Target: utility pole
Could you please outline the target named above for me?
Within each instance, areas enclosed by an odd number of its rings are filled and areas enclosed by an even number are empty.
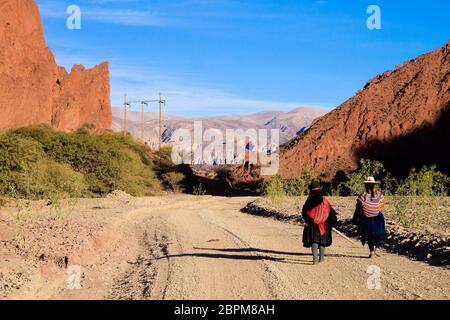
[[[127,104],[128,106],[127,101],[127,95],[125,92],[124,101],[124,135],[127,135]]]
[[[145,110],[144,112],[145,105],[148,105],[147,102],[143,101],[141,101],[141,140],[144,145],[145,143],[145,130],[144,126],[145,120]]]
[[[141,139],[142,143],[145,143],[145,106],[147,106],[151,103],[159,103],[159,148],[163,147],[162,146],[163,121],[163,116],[162,112],[166,102],[162,97],[161,92],[159,95],[159,99],[151,100],[143,100],[131,101],[127,101],[127,97],[125,94],[124,111],[124,119],[125,117],[124,123],[125,131],[126,133],[126,114],[127,106],[131,106],[133,104],[141,104]]]
[[[162,143],[163,125],[163,117],[162,113],[163,108],[163,104],[165,104],[165,101],[163,101],[161,92],[160,94],[159,92],[159,149],[163,148],[162,147]]]

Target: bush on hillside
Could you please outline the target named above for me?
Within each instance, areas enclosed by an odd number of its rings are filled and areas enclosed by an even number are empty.
[[[155,169],[156,173],[158,177],[162,182],[165,187],[172,191],[177,192],[183,192],[188,188],[187,183],[187,177],[189,174],[185,169],[184,165],[175,165],[172,161],[172,148],[169,146],[165,146],[156,152]]]
[[[315,177],[314,171],[310,168],[306,168],[303,172],[302,176],[297,179],[286,179],[279,175],[274,176],[267,179],[263,182],[263,195],[267,196],[271,198],[278,198],[287,196],[292,197],[304,196],[308,194],[308,187],[311,182]]]
[[[449,177],[438,171],[435,165],[430,167],[424,166],[421,170],[413,169],[411,170],[407,178],[399,184],[395,193],[397,194],[419,196],[441,196],[446,195],[448,190],[449,184]]]
[[[364,182],[370,175],[379,180],[386,171],[383,164],[377,161],[373,161],[364,159],[361,159],[359,165],[359,169],[353,173],[348,176],[348,181],[341,183],[338,187],[338,194],[343,194],[358,195],[365,191],[365,187]]]
[[[449,185],[449,177],[436,170],[436,166],[426,167],[426,166],[419,170],[412,169],[407,178],[402,181],[397,182],[397,187],[393,194],[393,204],[398,220],[407,227],[417,227],[421,225],[428,225],[430,221],[438,222],[450,222],[450,215],[446,212],[440,209],[441,196],[447,196]]]
[[[100,134],[90,134],[84,130],[74,133],[57,132],[46,126],[33,126],[10,131],[0,135],[0,194],[34,198],[46,197],[56,193],[71,197],[90,196],[103,196],[115,190],[122,190],[134,196],[140,196],[156,194],[162,189],[155,170],[155,156],[151,155],[150,149],[133,140],[128,136],[110,133]]]

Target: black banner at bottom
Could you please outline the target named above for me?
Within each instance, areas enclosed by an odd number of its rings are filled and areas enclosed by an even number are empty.
[[[89,318],[95,316],[104,318],[110,316],[116,318],[131,319],[135,316],[144,319],[162,319],[179,320],[202,319],[221,319],[225,320],[244,319],[285,319],[300,318],[312,314],[322,317],[329,316],[344,316],[350,319],[352,313],[358,316],[359,312],[352,312],[360,308],[364,309],[371,314],[370,310],[382,310],[383,315],[390,310],[399,311],[405,314],[412,314],[431,306],[435,312],[437,308],[448,309],[449,305],[448,301],[437,302],[433,301],[422,301],[418,302],[412,301],[63,301],[2,301],[0,305],[0,311],[4,316],[10,312],[16,316],[26,313],[35,316],[37,311],[41,315],[58,318],[63,314],[72,318]]]

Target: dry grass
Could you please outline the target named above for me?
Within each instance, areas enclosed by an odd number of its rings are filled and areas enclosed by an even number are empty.
[[[396,208],[399,205],[395,202],[402,201],[411,203],[412,199],[403,198],[401,199],[387,196],[386,200],[385,213],[386,219],[394,221],[409,229],[426,229],[432,232],[438,232],[445,235],[450,235],[450,197],[435,197],[431,200],[424,197],[416,197],[410,212],[416,215],[408,219],[415,222],[405,221],[405,217],[399,214]],[[287,217],[291,217],[300,214],[301,209],[307,198],[308,197],[285,197],[271,198],[268,197],[258,200],[258,205],[269,210],[279,212]],[[339,213],[339,219],[344,220],[352,219],[354,213],[356,202],[356,197],[328,197],[334,209]],[[430,201],[433,201],[433,206],[430,206]]]

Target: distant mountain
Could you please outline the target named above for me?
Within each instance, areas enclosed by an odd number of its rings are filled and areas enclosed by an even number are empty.
[[[213,128],[221,131],[225,135],[226,129],[241,129],[245,130],[253,128],[256,129],[280,129],[280,139],[282,144],[287,142],[295,136],[298,131],[305,127],[310,126],[315,119],[322,116],[326,113],[323,109],[308,107],[301,107],[289,112],[274,111],[270,110],[244,116],[236,115],[219,116],[200,118],[196,118],[168,115],[164,115],[164,127],[163,140],[169,142],[174,131],[180,128],[193,130],[194,121],[202,120],[204,129],[208,129]],[[144,114],[145,124],[145,140],[151,145],[156,145],[158,142],[159,129],[158,122],[159,114],[154,112],[148,112]],[[141,113],[128,111],[127,114],[127,129],[135,138],[139,139],[141,134]],[[123,131],[124,123],[124,113],[122,108],[113,108],[113,131]]]
[[[436,164],[440,170],[449,173],[450,161],[448,150],[450,139],[450,40],[446,45],[434,51],[411,60],[370,80],[357,94],[339,107],[317,121],[309,128],[286,145],[281,157],[281,173],[288,178],[301,176],[303,168],[312,167],[323,179],[330,180],[340,171],[348,173],[356,169],[361,158],[381,161],[390,171],[397,175],[404,175],[413,167]]]
[[[296,136],[299,131],[306,127],[310,126],[313,122],[315,120],[319,118],[325,114],[324,110],[316,108],[305,107],[301,107],[286,113],[281,113],[272,118],[264,124],[266,128],[280,129],[280,134],[282,143],[286,142]]]

